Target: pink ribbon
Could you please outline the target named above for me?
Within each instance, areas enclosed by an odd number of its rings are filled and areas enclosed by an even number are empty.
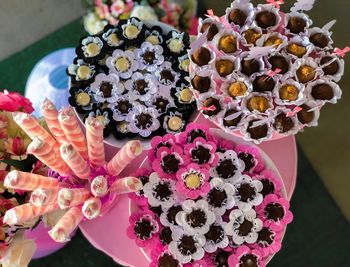
[[[269,70],[267,73],[268,76],[272,78],[273,77],[278,74],[282,71],[280,68],[276,68],[273,72],[273,70]]]
[[[216,55],[220,57],[224,55],[224,53],[216,48],[216,47],[210,44],[207,45],[207,46],[210,50],[214,51]]]
[[[312,112],[318,110],[319,110],[323,107],[324,103],[322,102],[318,104],[314,107],[308,110],[307,112]]]
[[[277,0],[279,1],[273,0],[266,0],[266,2],[273,5],[277,8],[280,9],[280,5],[285,4],[284,0]]]
[[[345,47],[344,49],[336,48],[335,47],[333,55],[336,55],[341,57],[345,57],[346,53],[350,52],[350,47]]]
[[[230,29],[232,29],[232,25],[228,22],[225,16],[223,16],[219,18],[219,22],[223,24],[225,28]],[[234,30],[236,30],[235,28]]]
[[[296,114],[302,110],[302,108],[298,106],[296,107],[292,110],[293,111],[287,112],[286,116],[288,117],[292,117],[296,115]]]
[[[214,13],[212,9],[208,9],[207,12],[207,14],[205,16],[213,19],[217,21],[217,22],[221,22],[220,18],[218,16],[214,15]]]
[[[212,105],[208,107],[202,106],[197,109],[200,111],[215,111],[216,109],[217,108],[213,105]]]

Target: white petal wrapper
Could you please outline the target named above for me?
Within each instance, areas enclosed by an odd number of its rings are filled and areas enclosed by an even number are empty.
[[[306,88],[306,93],[309,99],[316,101],[318,104],[329,103],[336,104],[339,99],[341,98],[342,92],[338,84],[327,79],[320,79],[318,80],[317,80],[308,84]],[[333,91],[333,97],[329,100],[325,100],[315,99],[312,95],[312,91],[314,86],[320,85],[321,84],[325,84],[330,85]]]
[[[276,25],[272,26],[267,28],[267,30],[272,31],[276,30],[278,28],[281,21],[281,17],[279,13],[279,9],[277,9],[274,5],[270,4],[259,4],[255,9],[255,14],[253,18],[254,20],[256,19],[256,15],[261,12],[266,11],[272,12],[276,17]]]
[[[248,113],[249,112],[253,114],[263,115],[267,115],[268,116],[274,107],[273,99],[272,96],[271,92],[267,92],[263,93],[253,92],[247,97],[242,100],[241,105],[242,110]],[[261,112],[257,110],[253,109],[255,110],[250,111],[248,107],[249,100],[253,98],[254,97],[263,97],[267,99],[268,103],[268,108],[265,112]]]
[[[295,17],[303,19],[306,23],[305,32],[302,32],[298,35],[305,35],[306,30],[311,26],[312,26],[313,22],[307,14],[299,12],[291,12],[285,14],[284,22],[286,31],[286,34],[293,35],[297,35],[293,33],[287,28],[287,26],[289,22],[292,17]]]
[[[332,56],[332,55],[328,53],[322,52],[321,55],[318,60],[318,63],[321,68],[322,69],[329,64],[331,63],[329,62],[327,63],[322,65],[321,62],[322,58],[328,56],[333,57],[333,58],[335,62],[337,62],[339,67],[338,71],[333,75],[326,75],[325,72],[323,78],[331,79],[332,80],[336,82],[339,82],[343,76],[344,75],[345,65],[345,61],[342,59],[336,56]],[[333,60],[331,61],[332,63],[333,61]]]
[[[305,100],[305,86],[302,84],[298,82],[297,82],[293,79],[289,79],[285,80],[281,79],[278,83],[273,92],[274,96],[275,103],[282,106],[294,105],[298,105],[302,104]],[[298,96],[296,100],[292,101],[280,99],[280,88],[286,85],[291,85],[297,88],[298,92]]]

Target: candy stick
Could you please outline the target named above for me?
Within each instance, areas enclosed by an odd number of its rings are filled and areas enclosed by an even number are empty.
[[[53,211],[59,209],[59,205],[48,205],[39,207],[37,206],[33,206],[29,203],[15,207],[11,209],[6,212],[3,220],[5,224],[11,225],[22,224],[29,220],[34,219],[34,218],[45,214]]]
[[[71,233],[73,232],[82,220],[83,219],[83,215],[81,209],[77,207],[73,207],[67,212],[49,232],[49,234],[52,238],[54,240],[57,242],[63,243],[69,241]]]
[[[72,144],[67,143],[65,143],[61,145],[60,149],[61,155],[64,160],[68,165],[77,177],[81,178],[82,179],[88,179],[90,176],[90,168],[88,164],[83,158],[75,149]]]
[[[84,202],[84,204],[82,208],[82,212],[86,218],[90,220],[94,219],[100,215],[101,209],[102,204],[100,199],[98,198],[92,197]]]
[[[98,176],[94,178],[91,183],[91,187],[90,189],[92,193],[95,197],[101,197],[107,194],[108,190],[108,183],[107,179],[103,176]]]
[[[38,188],[33,191],[30,198],[30,203],[35,206],[40,206],[51,205],[57,202],[57,199],[59,190],[57,189],[46,189]]]
[[[61,209],[69,208],[70,207],[77,206],[81,204],[90,197],[90,191],[84,188],[71,188],[73,189],[67,188],[62,188],[58,193],[58,198],[57,200],[59,205]]]
[[[42,113],[49,128],[51,132],[58,142],[61,144],[65,142],[68,142],[68,140],[64,133],[62,128],[58,120],[58,112],[55,106],[50,100],[46,98],[43,102],[41,108]]]
[[[59,151],[58,149],[58,154],[49,143],[46,143],[46,139],[44,142],[44,139],[40,137],[35,137],[32,142],[27,148],[27,152],[34,155],[41,161],[50,168],[62,175],[67,176],[71,173],[71,172],[68,166],[59,155]]]
[[[85,123],[86,127],[86,134],[88,149],[89,157],[90,161],[93,166],[98,167],[103,166],[105,163],[105,155],[103,139],[104,139],[103,135],[104,125],[100,121],[95,118],[91,117],[88,117]]]
[[[62,110],[59,114],[58,119],[65,134],[69,141],[84,159],[88,159],[88,153],[86,140],[84,135],[80,127],[76,117],[72,108],[67,108]]]
[[[108,164],[107,167],[108,172],[112,175],[117,175],[122,172],[125,167],[134,159],[142,153],[142,146],[140,141],[136,140],[134,141],[130,141],[125,144],[112,159]]]
[[[123,194],[127,193],[134,192],[141,190],[143,186],[141,180],[135,177],[124,177],[126,178],[117,179],[119,180],[115,181],[113,185],[111,186],[110,191],[115,193],[118,194]]]
[[[58,180],[54,178],[47,177],[31,173],[23,172],[15,170],[14,170],[10,172],[9,172],[5,178],[4,182],[4,186],[8,188],[27,191],[33,191],[34,189],[41,188],[50,189],[59,188],[60,184]]]
[[[59,146],[55,139],[44,129],[34,117],[29,114],[20,112],[16,113],[14,113],[13,117],[16,122],[26,133],[31,139],[38,137],[42,138],[48,144],[50,144],[53,149],[57,152],[59,151]]]

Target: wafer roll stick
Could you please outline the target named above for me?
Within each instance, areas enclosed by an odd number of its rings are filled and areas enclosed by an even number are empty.
[[[14,119],[16,122],[24,131],[31,139],[38,137],[42,138],[48,144],[50,144],[54,151],[58,152],[59,150],[59,145],[55,139],[44,129],[34,117],[29,114],[20,112],[13,114]]]
[[[92,197],[84,202],[84,204],[82,208],[83,215],[88,219],[91,220],[96,218],[100,215],[101,211],[102,204],[100,199],[98,198]]]
[[[143,186],[141,180],[135,177],[127,177],[119,179],[111,186],[110,191],[111,192],[113,192],[117,194],[123,194],[127,193],[134,192],[141,190]]]
[[[125,144],[117,153],[108,164],[107,167],[108,172],[112,175],[117,175],[122,172],[125,167],[133,160],[142,153],[142,146],[140,141],[136,140],[134,141],[130,141]]]
[[[87,143],[84,135],[80,127],[74,112],[72,108],[67,108],[62,110],[59,114],[58,119],[65,134],[69,141],[78,152],[84,159],[88,159],[88,154]]]
[[[73,189],[67,188],[62,188],[58,193],[58,197],[57,202],[61,209],[69,208],[70,207],[77,206],[84,203],[84,201],[88,199],[90,196],[90,191],[84,188],[71,188]]]
[[[6,212],[3,220],[5,224],[12,225],[22,224],[37,217],[53,211],[59,209],[59,207],[57,204],[53,205],[48,205],[39,207],[37,206],[33,206],[29,203],[15,207],[11,209]]]
[[[57,201],[57,200],[59,189],[46,189],[38,188],[40,189],[35,189],[32,193],[30,199],[30,203],[35,206],[41,206],[52,205],[58,202]]]
[[[40,137],[35,137],[32,142],[27,148],[27,152],[34,155],[41,161],[50,168],[62,175],[67,176],[71,173],[70,169],[68,166],[60,156],[59,151],[59,149],[57,154],[56,152],[50,144],[45,141]]]
[[[75,149],[72,144],[67,143],[65,143],[61,145],[60,149],[61,155],[64,160],[77,177],[81,178],[82,179],[88,179],[90,176],[90,167],[87,162]]]
[[[54,241],[62,243],[66,242],[70,240],[70,236],[82,220],[83,218],[83,214],[80,208],[76,207],[73,207],[68,211],[49,232],[49,234],[52,238]]]
[[[9,172],[5,178],[4,182],[4,186],[8,188],[27,191],[32,191],[38,188],[52,189],[59,188],[60,184],[58,180],[54,178],[47,177],[31,173],[23,172],[15,170]]]
[[[58,120],[58,112],[54,104],[50,100],[46,98],[43,102],[41,108],[42,113],[49,128],[51,132],[58,142],[61,144],[65,142],[68,142],[68,140],[64,133],[59,121]]]
[[[104,127],[103,123],[95,118],[91,117],[88,117],[85,122],[86,128],[86,136],[87,140],[89,157],[90,161],[93,166],[98,167],[103,166],[105,163],[105,155],[104,146],[103,139],[104,141],[103,133]]]
[[[92,194],[96,197],[101,197],[107,194],[108,192],[108,182],[105,176],[97,176],[92,180],[90,188]]]

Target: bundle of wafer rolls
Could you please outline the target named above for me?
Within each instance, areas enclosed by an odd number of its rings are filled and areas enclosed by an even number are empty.
[[[71,234],[84,218],[91,220],[99,216],[103,205],[102,198],[110,194],[117,195],[142,190],[142,183],[138,178],[132,177],[121,178],[117,177],[127,166],[134,159],[142,153],[142,147],[140,141],[130,141],[123,146],[110,161],[106,163],[103,140],[103,125],[99,120],[92,118],[86,119],[86,138],[72,109],[68,108],[58,111],[50,100],[45,100],[42,106],[42,113],[48,126],[50,133],[45,130],[33,116],[19,112],[14,114],[14,118],[18,125],[32,138],[32,142],[28,147],[28,153],[32,154],[45,164],[61,178],[59,179],[15,170],[8,173],[4,181],[4,186],[10,189],[32,191],[29,203],[16,207],[7,211],[4,217],[4,222],[10,225],[20,224],[59,209],[68,211],[49,232],[50,236],[57,242],[65,242],[69,240]],[[94,175],[95,170],[103,168],[107,175]]]

